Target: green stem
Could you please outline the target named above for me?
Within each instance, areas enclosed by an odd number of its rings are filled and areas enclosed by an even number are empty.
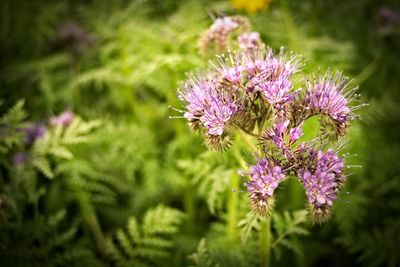
[[[243,130],[240,128],[238,128],[238,131],[236,131],[240,134],[239,135],[242,139],[248,146],[253,152],[257,151],[257,148],[255,144],[254,146],[254,143],[249,139],[249,135]]]
[[[260,257],[260,266],[263,267],[269,267],[270,265],[271,245],[271,239],[270,224],[271,220],[268,216],[262,223],[260,234]]]
[[[106,254],[107,247],[106,246],[106,241],[99,223],[97,217],[96,213],[92,210],[85,216],[85,220],[89,227],[92,233],[96,243],[99,251],[103,254]]]
[[[238,197],[238,193],[236,192],[228,191],[227,211],[228,215],[227,228],[227,235],[230,240],[235,240],[237,231],[236,232],[237,220],[237,215]],[[237,189],[239,186],[239,182],[238,175],[234,172],[231,176],[231,185],[232,189]]]
[[[101,254],[106,254],[107,252],[106,240],[103,233],[101,228],[95,211],[89,199],[85,193],[80,190],[78,184],[74,184],[74,188],[77,198],[80,209],[85,223],[86,223],[92,234],[98,249]]]

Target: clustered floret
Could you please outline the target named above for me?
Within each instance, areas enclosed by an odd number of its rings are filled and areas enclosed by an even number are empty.
[[[331,148],[326,152],[309,148],[308,151],[308,160],[310,162],[296,172],[305,189],[312,213],[311,213],[314,217],[315,221],[322,221],[329,215],[331,206],[336,198],[338,190],[342,187],[345,179],[343,174],[344,164],[343,160],[339,158]]]
[[[258,161],[256,165],[250,167],[249,176],[253,178],[247,183],[247,187],[250,194],[251,206],[255,211],[261,214],[264,214],[270,210],[271,202],[273,194],[275,190],[279,184],[285,177],[284,173],[281,166],[276,165],[274,161],[263,158]]]
[[[326,149],[329,143],[326,136],[337,141],[345,135],[350,121],[356,118],[353,111],[362,105],[350,107],[357,95],[347,79],[341,73],[320,75],[308,77],[301,74],[302,61],[299,57],[285,53],[283,49],[276,55],[272,50],[259,44],[259,35],[254,33],[245,33],[240,36],[239,41],[246,44],[237,52],[219,56],[206,72],[196,76],[192,76],[184,83],[179,92],[179,97],[185,104],[184,116],[193,128],[203,133],[207,144],[211,149],[226,150],[231,143],[233,130],[238,129],[259,138],[259,150],[255,153],[258,160],[255,165],[249,167],[247,187],[251,202],[252,209],[262,214],[267,214],[271,206],[273,194],[281,181],[288,175],[296,175],[305,188],[312,216],[316,221],[321,222],[328,218],[331,207],[345,181],[344,162],[332,148]],[[322,128],[317,138],[307,142],[301,142],[302,128],[306,120],[314,116],[319,116]],[[229,17],[225,17],[216,21],[209,31],[214,32],[229,32],[239,24]],[[333,135],[327,133],[329,127],[335,131]]]
[[[262,43],[258,32],[250,32],[250,23],[247,18],[239,16],[226,16],[215,19],[213,24],[211,26],[202,36],[199,42],[199,46],[202,53],[207,54],[211,52],[215,52],[220,53],[225,51],[229,49],[236,48],[234,44],[238,44],[240,48],[247,49],[257,46]],[[233,38],[235,42],[231,42]]]

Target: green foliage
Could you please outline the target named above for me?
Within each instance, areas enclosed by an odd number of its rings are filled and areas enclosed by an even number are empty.
[[[169,256],[169,250],[174,245],[170,237],[178,232],[178,226],[181,222],[183,217],[182,213],[174,209],[165,207],[160,205],[153,209],[147,211],[140,225],[135,217],[129,218],[126,229],[119,229],[116,233],[114,240],[110,240],[108,243],[109,252],[111,257],[115,262],[117,266],[154,266],[152,265],[162,266],[161,260]]]
[[[285,211],[281,216],[278,212],[274,212],[271,218],[273,225],[273,237],[271,240],[271,247],[275,254],[276,259],[279,260],[282,254],[282,247],[293,251],[298,254],[303,255],[299,241],[296,237],[299,236],[309,235],[310,233],[305,227],[307,220],[307,210],[299,210],[291,213]],[[242,243],[245,245],[257,236],[254,234],[260,231],[265,219],[256,214],[250,212],[246,214],[245,218],[240,221],[238,225],[241,229],[240,232]]]
[[[27,115],[23,108],[24,104],[24,100],[20,100],[11,108],[0,118],[0,152],[5,155],[11,149],[15,147],[21,146],[22,133],[19,130],[22,125],[23,120],[25,119]]]
[[[352,253],[359,253],[358,260],[368,266],[374,267],[377,266],[381,266],[385,264],[388,266],[395,266],[399,265],[400,261],[397,251],[400,242],[398,238],[399,229],[400,225],[399,221],[390,221],[385,224],[386,228],[375,228],[370,231],[360,231],[357,236],[347,237],[342,240]]]
[[[296,236],[301,235],[309,235],[309,231],[302,225],[307,221],[307,210],[299,210],[294,212],[291,214],[286,211],[281,216],[278,212],[273,214],[273,220],[274,228],[276,231],[276,238],[272,241],[271,246],[274,251],[278,260],[281,256],[281,247],[284,247],[288,249],[293,251],[298,254],[303,254],[300,243],[296,238]]]
[[[234,184],[238,169],[246,167],[246,143],[235,139],[241,149],[225,153],[205,152],[199,137],[190,133],[183,120],[168,120],[168,115],[177,115],[168,105],[181,109],[176,96],[176,89],[187,73],[202,68],[208,62],[198,54],[197,41],[203,31],[210,25],[215,14],[237,14],[228,1],[140,1],[50,1],[46,0],[20,1],[5,0],[1,2],[0,57],[0,152],[0,266],[166,266],[188,266],[188,254],[191,266],[254,266],[259,264],[259,235],[262,219],[248,212],[247,194],[237,192],[244,186]],[[333,219],[325,225],[309,228],[305,219],[305,211],[297,211],[300,201],[293,191],[281,196],[283,205],[271,216],[272,232],[273,266],[342,266],[399,266],[398,244],[400,207],[398,199],[399,191],[400,124],[399,93],[399,36],[380,12],[382,6],[398,10],[396,1],[280,1],[271,1],[270,9],[248,15],[254,30],[259,31],[265,43],[277,49],[281,46],[303,55],[307,72],[319,65],[322,71],[329,68],[343,70],[359,84],[363,100],[372,104],[363,112],[361,121],[350,130],[350,155],[346,164],[364,166],[348,170],[351,174],[334,207]],[[49,117],[67,108],[80,115],[67,127],[48,127],[46,134],[31,146],[24,143],[24,128],[36,122],[45,124]],[[93,42],[78,53],[73,48],[82,45],[80,37],[56,47],[55,40],[66,22],[74,22]],[[309,121],[303,139],[313,138],[312,131],[318,128],[318,121]],[[19,152],[28,154],[28,160],[17,166],[13,166],[13,157]]]
[[[40,217],[27,221],[23,225],[19,224],[6,226],[2,225],[1,232],[2,247],[0,250],[0,255],[2,259],[2,266],[26,266],[27,262],[31,266],[80,266],[83,264],[90,266],[104,266],[98,261],[93,253],[84,242],[78,241],[78,221],[67,222],[66,219],[67,214],[65,210],[61,210],[46,218]],[[16,246],[15,240],[19,241]]]
[[[212,260],[210,256],[207,248],[206,241],[205,239],[201,239],[198,245],[196,252],[190,255],[189,258],[192,262],[194,264],[189,266],[191,267],[219,267],[219,264],[214,263],[213,258]]]
[[[244,245],[245,245],[250,238],[254,236],[253,235],[254,230],[258,232],[261,229],[260,222],[261,219],[259,215],[255,213],[250,212],[246,214],[245,218],[240,221],[238,225],[238,227],[242,228],[240,232],[241,240]]]
[[[220,153],[209,151],[201,154],[192,160],[179,160],[178,165],[183,172],[190,178],[190,182],[195,185],[199,193],[206,199],[210,212],[214,214],[223,207],[224,194],[229,187],[232,176],[235,172],[226,165],[226,160],[221,157]]]
[[[50,162],[50,158],[71,160],[74,156],[69,147],[87,142],[93,129],[99,126],[100,122],[98,121],[84,122],[78,116],[66,127],[59,125],[52,129],[48,130],[45,135],[36,142],[33,147],[32,152],[33,161],[32,164],[48,178],[53,178],[54,174],[51,168]]]

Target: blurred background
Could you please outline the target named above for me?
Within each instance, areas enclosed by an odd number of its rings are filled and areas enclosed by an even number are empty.
[[[350,141],[345,150],[353,155],[346,163],[362,168],[352,168],[345,188],[335,204],[333,218],[323,225],[313,225],[305,215],[305,195],[294,179],[288,179],[277,194],[277,203],[272,222],[272,247],[271,266],[400,266],[400,3],[396,1],[360,0],[356,1],[238,0],[229,1],[183,0],[82,0],[78,1],[46,0],[25,1],[2,0],[0,4],[0,152],[0,266],[259,266],[260,251],[258,240],[259,221],[248,213],[247,194],[233,191],[243,190],[238,173],[249,154],[245,143],[237,142],[225,153],[207,151],[200,136],[191,132],[184,120],[167,118],[176,113],[169,106],[180,108],[177,89],[188,73],[206,67],[209,59],[199,53],[198,40],[217,15],[245,15],[266,44],[277,50],[282,46],[306,58],[305,73],[319,70],[341,70],[358,84],[362,101],[370,104],[359,111],[362,119],[354,123],[349,134]]]

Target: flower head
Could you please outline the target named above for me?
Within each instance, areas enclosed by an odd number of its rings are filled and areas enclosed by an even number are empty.
[[[204,33],[200,40],[199,44],[203,54],[207,52],[212,48],[218,52],[222,52],[226,51],[230,48],[229,44],[229,40],[233,32],[238,31],[246,31],[250,27],[250,23],[246,18],[238,16],[225,16],[216,19],[209,29]]]
[[[184,114],[184,117],[190,122],[188,123],[196,124],[196,127],[203,126],[206,130],[207,135],[216,136],[220,136],[224,133],[226,126],[229,122],[240,109],[240,107],[237,101],[235,101],[233,93],[226,92],[222,89],[218,88],[218,84],[216,81],[203,77],[197,78],[192,78],[185,84],[183,89],[179,94],[180,99],[186,103],[187,110]]]
[[[246,64],[246,68],[249,72],[250,78],[258,76],[258,81],[261,82],[264,80],[276,80],[281,77],[285,77],[286,79],[290,79],[299,69],[301,66],[300,62],[300,58],[292,55],[288,57],[282,48],[278,55],[275,55],[271,48],[258,47],[260,48],[249,51],[247,51],[246,56],[247,57]]]
[[[217,56],[218,64],[212,66],[221,79],[225,80],[233,85],[238,85],[242,80],[243,75],[246,70],[244,64],[244,58],[242,53],[229,53],[228,57],[223,56]]]
[[[313,83],[308,84],[306,94],[301,104],[308,109],[311,114],[322,114],[328,116],[335,126],[336,131],[339,136],[344,135],[349,121],[354,118],[354,117],[351,111],[359,107],[358,106],[351,108],[349,107],[349,103],[358,96],[354,95],[355,88],[350,88],[348,83],[340,73],[338,73],[332,78],[330,75],[320,76],[315,79]]]
[[[267,100],[269,104],[273,105],[279,109],[284,105],[289,103],[294,97],[290,92],[291,92],[293,85],[289,78],[290,77],[281,76],[275,79],[268,79],[262,78],[262,80],[257,82],[258,91],[260,91],[263,97]]]
[[[269,211],[271,204],[271,198],[274,192],[278,185],[285,177],[281,167],[276,164],[271,160],[266,159],[262,159],[255,165],[250,167],[249,172],[250,180],[246,185],[249,192],[252,206],[253,210],[262,214],[264,214]]]
[[[240,26],[239,25],[238,22],[233,19],[232,17],[226,16],[227,17],[218,18],[216,19],[210,28],[210,31],[214,33],[222,32],[226,33],[231,31],[235,29]]]
[[[251,49],[257,47],[262,44],[260,36],[261,35],[257,32],[243,32],[238,38],[239,46],[240,48],[245,50],[247,49]]]
[[[262,135],[261,139],[271,140],[276,147],[283,150],[283,151],[286,156],[286,151],[291,148],[289,147],[298,140],[302,134],[302,131],[300,127],[296,127],[290,128],[290,121],[286,119],[287,120],[279,120],[275,123],[274,123],[272,128],[268,129],[265,134]]]
[[[325,153],[322,151],[317,151],[311,148],[308,152],[308,164],[297,171],[298,175],[306,191],[307,198],[311,208],[312,215],[317,222],[321,222],[327,219],[329,215],[331,206],[336,198],[338,189],[343,185],[344,179],[343,171],[344,165],[343,161],[336,155],[332,149],[330,149]]]

